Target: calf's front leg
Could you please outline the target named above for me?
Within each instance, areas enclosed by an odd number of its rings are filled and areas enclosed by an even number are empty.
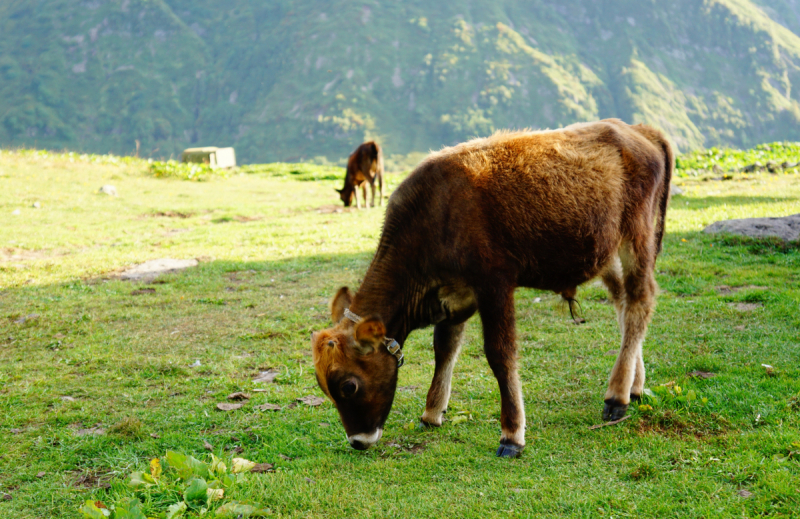
[[[427,397],[425,411],[420,419],[424,425],[438,426],[442,424],[443,414],[447,408],[451,392],[452,373],[460,351],[465,327],[465,323],[454,325],[439,323],[434,328],[434,337],[435,367],[433,379]]]
[[[513,287],[493,287],[491,294],[480,294],[478,303],[484,332],[484,349],[489,364],[498,382],[501,398],[501,426],[502,432],[499,447],[496,454],[501,457],[519,457],[525,445],[525,415],[522,391],[516,360],[515,325]]]

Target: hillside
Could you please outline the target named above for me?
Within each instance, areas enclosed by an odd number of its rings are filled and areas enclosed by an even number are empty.
[[[167,157],[193,145],[234,145],[241,162],[297,161],[323,157],[337,162],[365,138],[379,138],[389,155],[423,151],[508,127],[545,128],[609,116],[657,125],[667,131],[681,151],[721,145],[748,147],[764,141],[800,140],[800,109],[795,88],[800,82],[800,38],[790,31],[800,27],[796,0],[751,2],[747,0],[603,1],[578,0],[411,2],[280,0],[264,5],[244,0],[219,3],[208,0],[28,1],[17,0],[0,3],[0,147],[29,146],[132,155],[139,139],[143,156]]]

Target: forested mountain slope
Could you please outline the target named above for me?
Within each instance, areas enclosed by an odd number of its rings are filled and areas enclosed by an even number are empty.
[[[449,2],[341,0],[226,0],[118,0],[114,1],[10,0],[0,3],[0,146],[32,146],[130,154],[140,140],[142,155],[170,156],[191,145],[233,145],[241,162],[292,161],[322,156],[338,160],[365,138],[379,138],[389,154],[424,151],[504,128],[553,128],[573,122],[615,116],[630,122],[649,122],[666,130],[681,150],[718,145],[748,146],[762,141],[800,140],[800,38],[790,31],[800,27],[798,0],[677,0],[454,0]]]

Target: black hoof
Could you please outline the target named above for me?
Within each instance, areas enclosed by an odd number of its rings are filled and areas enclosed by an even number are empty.
[[[637,403],[641,402],[642,398],[641,395],[631,394],[630,395],[630,399],[631,403],[637,402],[635,403]]]
[[[610,399],[605,401],[602,417],[603,421],[613,421],[618,420],[624,417],[628,409],[628,405],[619,403],[616,399]]]
[[[496,453],[496,457],[515,458],[519,457],[522,453],[524,446],[520,446],[512,443],[501,443]]]

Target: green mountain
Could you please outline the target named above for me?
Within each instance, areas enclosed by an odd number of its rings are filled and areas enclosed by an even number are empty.
[[[205,145],[235,146],[240,162],[296,161],[324,157],[338,161],[364,139],[379,138],[389,155],[425,151],[504,128],[552,128],[579,121],[615,116],[630,122],[647,122],[665,129],[681,150],[722,145],[745,147],[764,141],[800,140],[800,37],[800,0],[454,0],[446,2],[351,0],[230,0],[223,2],[208,0],[7,0],[0,2],[0,147],[29,146],[132,155],[139,140],[142,156],[174,157],[185,147]]]

